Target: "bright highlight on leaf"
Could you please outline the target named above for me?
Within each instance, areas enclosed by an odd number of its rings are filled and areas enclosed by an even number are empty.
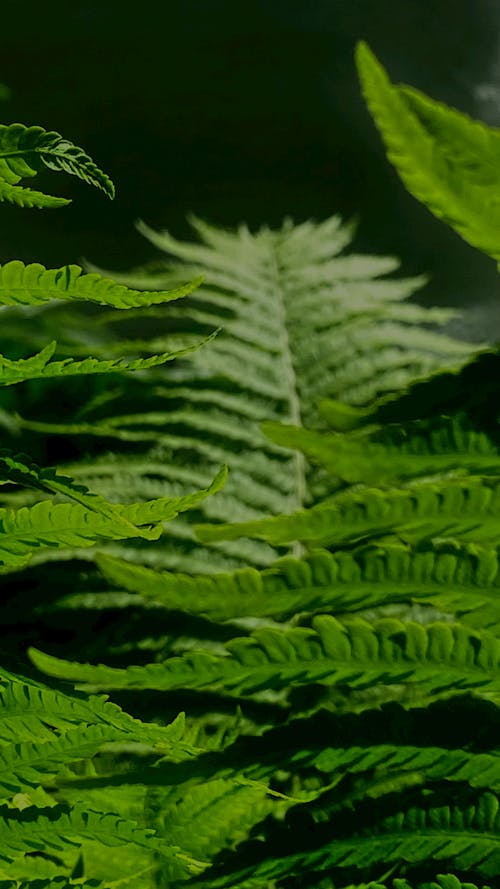
[[[364,41],[356,48],[356,60],[364,97],[385,144],[389,160],[393,163],[408,191],[427,206],[434,214],[453,228],[472,245],[500,262],[500,130],[490,127],[427,97],[416,89],[391,83],[384,69]]]

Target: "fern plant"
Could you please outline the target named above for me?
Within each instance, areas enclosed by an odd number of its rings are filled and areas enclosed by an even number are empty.
[[[386,277],[398,267],[395,259],[345,254],[353,233],[335,217],[322,224],[285,225],[281,231],[227,233],[196,222],[203,244],[181,244],[143,229],[179,259],[163,261],[155,269],[119,278],[122,287],[173,287],[173,294],[184,294],[186,277],[204,275],[204,284],[187,298],[161,305],[156,289],[143,294],[151,303],[146,314],[140,309],[98,314],[77,300],[4,309],[3,336],[15,352],[41,351],[45,340],[57,337],[60,356],[89,353],[127,363],[138,350],[170,349],[177,357],[219,328],[223,328],[203,351],[206,360],[197,361],[195,351],[156,370],[150,366],[129,377],[86,376],[83,387],[78,378],[23,384],[22,400],[15,397],[20,388],[10,387],[1,420],[12,449],[28,434],[36,458],[43,464],[58,462],[64,473],[116,504],[128,498],[184,497],[195,485],[207,487],[223,462],[230,466],[229,479],[220,495],[194,507],[188,521],[182,516],[171,523],[160,545],[142,536],[133,541],[107,540],[107,554],[137,561],[156,569],[174,568],[203,573],[249,565],[258,568],[271,564],[277,556],[297,547],[247,539],[201,545],[194,537],[193,521],[250,518],[287,511],[320,498],[325,489],[336,489],[345,482],[310,468],[301,455],[293,455],[266,439],[260,427],[261,420],[303,422],[314,417],[313,402],[323,394],[334,394],[366,404],[376,392],[390,390],[426,370],[459,361],[473,348],[432,329],[450,318],[450,311],[424,309],[406,300],[423,280]],[[97,555],[104,550],[103,541],[83,547],[76,539],[73,546],[38,550],[25,573],[10,585],[12,604],[22,595],[26,623],[20,626],[14,604],[10,607],[13,649],[32,637],[34,617],[22,590],[35,584],[41,604],[36,609],[37,633],[49,632],[54,619],[59,624],[60,656],[71,657],[73,626],[81,620],[87,628],[87,649],[94,658],[110,657],[117,662],[143,660],[160,647],[175,651],[206,639],[207,627],[194,616],[188,624],[183,616],[163,620],[160,638],[153,637],[137,596],[117,592],[93,566]],[[40,499],[40,492],[8,485],[0,493],[4,506],[30,506]],[[318,344],[317,361],[329,366],[328,372],[317,374],[309,344]],[[64,421],[58,407],[64,401]]]
[[[217,708],[226,731],[212,749],[177,768],[166,762],[133,766],[117,780],[133,787],[146,786],[148,822],[205,862],[195,884],[205,886],[415,886],[452,887],[495,884],[500,876],[498,774],[498,536],[499,530],[497,349],[487,349],[460,369],[434,373],[401,394],[385,395],[358,405],[326,399],[320,407],[325,429],[267,422],[264,429],[278,447],[294,446],[334,477],[327,498],[289,516],[199,526],[198,533],[204,541],[251,535],[277,546],[300,541],[309,551],[302,559],[287,557],[266,568],[195,577],[160,571],[103,553],[97,564],[118,590],[141,599],[145,607],[194,615],[205,622],[208,644],[196,651],[159,651],[153,663],[125,667],[77,663],[31,649],[31,660],[48,675],[74,683],[83,694],[113,689],[116,695],[162,694],[163,708],[189,692],[195,709],[187,724],[188,735],[208,725]],[[105,775],[67,778],[62,785],[68,793],[105,787],[117,781],[112,768]],[[156,884],[175,886],[186,880],[176,865],[156,859]],[[246,722],[230,723],[231,700],[241,708]],[[242,634],[242,618],[257,618],[257,626]],[[267,785],[270,808],[267,812],[258,788]],[[234,796],[234,782],[257,796]],[[378,109],[393,96],[377,96]],[[404,123],[403,116],[391,119],[392,127]]]
[[[306,384],[310,361],[308,350],[314,324],[324,337],[321,360],[325,360],[327,335],[339,362],[351,338],[353,370],[365,364],[371,374],[371,391],[365,388],[365,399],[429,368],[455,361],[472,348],[431,329],[431,323],[444,322],[450,314],[405,303],[418,282],[374,276],[395,268],[394,260],[340,253],[352,236],[336,217],[321,225],[286,226],[282,232],[224,233],[199,224],[207,245],[177,245],[184,261],[165,265],[161,281],[146,274],[120,279],[129,286],[171,286],[177,294],[181,281],[204,272],[205,284],[178,305],[149,306],[147,316],[133,309],[102,316],[71,314],[63,302],[56,311],[49,303],[22,327],[34,351],[42,346],[41,337],[58,335],[68,352],[91,345],[95,354],[133,354],[132,350],[157,348],[167,323],[171,347],[176,355],[219,325],[224,327],[203,351],[208,360],[197,362],[194,353],[157,371],[150,368],[109,387],[108,377],[87,377],[84,389],[64,379],[64,388],[49,381],[42,412],[38,388],[23,393],[23,402],[12,401],[3,416],[13,444],[29,433],[38,460],[51,463],[61,452],[59,442],[72,442],[73,460],[62,463],[63,472],[115,504],[123,501],[123,491],[138,500],[156,497],[183,497],[194,485],[208,486],[223,461],[230,466],[229,480],[209,509],[199,500],[187,521],[183,516],[171,523],[160,544],[141,536],[123,543],[116,538],[83,547],[78,539],[62,548],[39,550],[24,573],[10,583],[9,616],[12,649],[49,634],[55,620],[59,628],[57,655],[72,658],[75,623],[86,627],[86,651],[93,660],[109,658],[115,664],[146,662],[159,651],[179,652],[207,642],[213,628],[193,612],[188,622],[183,609],[157,620],[156,632],[152,634],[148,614],[133,591],[117,590],[93,565],[102,552],[156,569],[175,568],[204,573],[248,565],[258,568],[271,564],[278,555],[299,547],[239,538],[222,545],[194,540],[193,521],[245,518],[286,511],[318,499],[322,490],[343,488],[343,479],[309,469],[301,455],[294,455],[264,438],[259,421],[313,418]],[[10,485],[1,492],[6,506],[32,505],[41,493]],[[6,327],[11,348],[18,348],[20,311],[11,309]],[[34,614],[23,590],[35,585],[40,602]],[[309,313],[311,329],[299,322],[313,298],[319,310]],[[370,342],[381,344],[374,357],[359,335],[370,330]],[[254,284],[239,294],[239,267]],[[332,391],[326,374],[314,397]],[[68,418],[62,421],[55,407],[63,397]],[[263,305],[274,317],[274,327],[262,320]],[[249,370],[237,386],[236,378],[244,360]],[[22,596],[24,621],[20,624],[16,604]],[[247,323],[245,314],[255,301],[252,324]],[[397,379],[388,368],[398,361]],[[149,323],[157,336],[148,341]],[[332,390],[349,398],[349,389]]]
[[[146,847],[148,857],[156,842],[148,831],[126,816],[135,808],[129,799],[115,815],[107,807],[59,804],[40,786],[40,777],[49,778],[73,762],[86,759],[109,742],[129,743],[174,756],[192,755],[191,747],[178,744],[178,725],[171,729],[137,722],[106,701],[102,696],[87,701],[52,691],[44,685],[9,671],[6,662],[16,660],[9,646],[8,633],[4,632],[0,679],[2,718],[1,780],[2,808],[0,816],[2,885],[68,885],[69,877],[79,878],[81,866],[78,849],[83,842],[91,852],[94,846],[133,847],[138,855]],[[134,538],[157,539],[166,522],[224,484],[225,470],[220,471],[209,488],[179,497],[157,497],[146,502],[114,503],[51,468],[44,469],[24,455],[3,449],[0,454],[0,483],[27,487],[50,496],[30,506],[0,509],[0,572],[10,577],[27,565],[36,551],[93,546],[97,540]],[[115,192],[111,181],[81,149],[54,133],[15,124],[0,130],[0,196],[23,207],[56,207],[68,202],[19,186],[21,178],[35,175],[43,164],[53,170],[65,170],[103,189],[111,198]],[[0,299],[3,305],[37,307],[51,300],[84,300],[121,310],[177,299],[192,291],[197,282],[175,291],[144,295],[98,275],[84,275],[76,265],[54,270],[13,261],[0,270]],[[58,345],[54,340],[30,357],[0,357],[0,386],[7,387],[26,381],[143,371],[179,356],[175,351],[130,360],[66,357],[56,361]],[[160,842],[156,849],[176,857],[174,844]],[[181,856],[179,867],[197,866]],[[197,347],[191,345],[180,351],[181,356]]]
[[[205,281],[192,297],[167,308],[149,309],[148,319],[130,312],[104,317],[92,348],[125,354],[133,349],[162,350],[164,325],[178,352],[189,341],[222,329],[200,358],[193,353],[167,370],[155,371],[111,391],[96,385],[93,398],[75,396],[69,421],[36,417],[30,403],[16,404],[5,419],[15,437],[26,430],[40,438],[62,436],[83,442],[75,459],[64,468],[108,497],[123,485],[145,498],[153,486],[178,495],[189,485],[205,485],[222,461],[232,469],[223,494],[201,507],[198,518],[238,520],[289,511],[319,499],[333,480],[312,473],[300,455],[291,456],[265,438],[259,426],[264,419],[302,424],[315,422],[314,404],[324,395],[340,397],[353,404],[368,404],[375,395],[400,388],[412,379],[434,368],[461,363],[472,347],[431,328],[444,323],[453,315],[448,310],[423,308],[407,300],[425,280],[388,277],[398,266],[396,259],[345,253],[353,232],[336,217],[320,224],[284,225],[280,232],[263,229],[253,236],[243,227],[236,233],[225,232],[193,220],[202,243],[180,243],[141,224],[140,230],[172,258],[158,262],[152,269],[114,277],[129,286],[153,288],[178,286],[187,278],[203,275]],[[161,547],[140,547],[136,557],[158,567],[205,571],[270,564],[280,553],[268,545],[242,541],[212,547],[200,547],[186,521],[176,521],[170,529],[170,539]],[[65,311],[58,320],[52,312],[45,322],[70,332],[72,350],[77,322]],[[10,312],[12,345],[16,338],[17,312]],[[43,319],[37,314],[36,338]],[[111,451],[102,456],[103,443]]]
[[[269,454],[293,470],[292,490],[304,456],[322,466],[323,476],[292,504],[292,515],[246,516],[244,522],[217,521],[197,527],[201,540],[253,538],[263,540],[271,554],[298,542],[306,553],[299,559],[290,554],[268,566],[209,575],[158,570],[158,562],[101,546],[91,553],[107,583],[116,587],[113,617],[132,613],[150,633],[138,646],[108,649],[102,663],[92,663],[82,626],[66,659],[56,656],[57,645],[31,646],[25,676],[3,670],[5,811],[0,831],[6,842],[2,878],[20,887],[41,876],[42,886],[82,884],[104,889],[115,882],[136,887],[373,887],[441,889],[494,885],[500,876],[498,743],[500,678],[497,593],[500,502],[498,463],[497,349],[484,350],[460,368],[460,346],[434,350],[439,340],[409,323],[429,317],[381,296],[380,317],[389,304],[419,355],[397,356],[409,384],[428,345],[434,357],[417,370],[433,374],[399,394],[383,375],[359,398],[341,387],[314,314],[305,314],[307,284],[320,300],[332,253],[311,237],[309,250],[318,272],[295,270],[288,286],[321,345],[317,371],[325,370],[326,386],[306,383],[311,355],[299,348],[304,376],[294,370],[295,414],[286,398],[276,399],[274,414],[265,413]],[[239,302],[232,278],[242,242],[251,250],[255,239],[203,230],[212,247],[177,247],[187,277],[205,267],[213,278],[177,322],[174,338],[203,337],[221,323],[223,306],[236,342],[251,334],[253,354],[261,331],[265,347],[237,393],[228,392],[230,357],[248,353],[221,346],[204,378],[202,362],[189,356],[168,379],[170,407],[190,398],[168,447],[191,458],[173,463],[171,479],[193,480],[192,460],[202,451],[194,434],[198,406],[189,393],[204,391],[221,444],[217,451],[209,438],[207,457],[233,455],[234,429],[257,416],[244,407],[244,395],[273,401],[262,368],[270,370],[257,276],[248,261],[241,283],[241,310],[249,311],[255,294],[259,310],[246,329],[226,301]],[[121,489],[107,497],[104,486],[81,483],[103,477],[77,454],[71,478],[8,452],[2,458],[6,481],[70,498],[72,509],[84,510],[93,535],[157,536],[161,521],[200,501],[209,490],[125,506]],[[116,393],[100,389],[82,399],[80,424],[18,418],[15,400],[4,404],[4,426],[10,437],[24,429],[45,434],[40,450],[69,432],[132,443],[167,421],[163,411],[122,415],[110,411]],[[22,586],[50,568],[44,553],[38,565],[22,567],[33,549],[31,526],[63,505],[46,500],[21,506],[19,491],[11,491],[12,544],[6,541],[14,612],[22,600]],[[350,329],[340,307],[325,303],[327,327],[336,346],[366,327],[364,303]],[[63,607],[78,617],[111,601],[98,587],[82,594],[70,584]],[[50,597],[46,586],[38,611],[57,618],[59,591],[78,574],[56,558],[59,586]],[[112,340],[118,360],[125,362],[139,345],[125,335]],[[58,541],[69,557],[82,554],[79,535]],[[73,317],[65,347],[86,345]],[[321,423],[306,430],[301,419],[314,423],[312,394],[321,399]],[[158,370],[137,366],[147,386],[159,386]],[[261,237],[293,243],[294,229],[282,234],[264,232]],[[359,375],[366,360],[374,372],[372,339],[368,355],[352,363]],[[109,320],[104,321],[99,362],[103,363]],[[168,272],[168,287],[180,282],[180,268]],[[44,685],[28,675],[36,667],[48,677]],[[22,353],[10,360],[22,369],[30,358]],[[219,335],[204,352],[209,355],[225,341]],[[41,311],[39,333],[52,322]],[[300,457],[285,455],[288,445],[300,449]],[[11,315],[12,344],[19,319]],[[435,371],[443,359],[455,369]],[[153,452],[140,450],[145,467]],[[342,322],[335,340],[334,314]],[[113,704],[100,695],[111,690]]]

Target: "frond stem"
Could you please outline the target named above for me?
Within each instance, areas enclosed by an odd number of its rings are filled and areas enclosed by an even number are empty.
[[[289,422],[297,427],[302,427],[301,407],[288,325],[286,291],[283,279],[283,273],[279,257],[279,241],[275,241],[276,246],[270,250],[272,269],[274,302],[278,310],[281,334],[279,346],[281,350],[286,387],[289,394]],[[296,450],[293,458],[296,482],[295,489],[295,509],[300,510],[305,506],[307,486],[306,477],[306,462],[303,453]],[[295,557],[300,558],[304,553],[304,546],[297,541],[293,546],[292,551]]]

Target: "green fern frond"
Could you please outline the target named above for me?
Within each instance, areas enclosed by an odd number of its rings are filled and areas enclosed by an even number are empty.
[[[65,171],[102,190],[112,199],[114,195],[114,185],[110,179],[91,159],[84,151],[54,131],[47,131],[38,126],[27,127],[18,123],[7,125],[0,125],[0,179],[15,187],[22,178],[35,176],[44,167],[54,171]],[[36,203],[30,206],[44,206]]]
[[[370,485],[395,484],[399,481],[406,482],[413,478],[453,472],[500,475],[500,448],[490,435],[473,427],[465,416],[456,415],[451,418],[441,418],[392,426],[368,427],[361,433],[347,434],[331,434],[270,422],[262,425],[264,433],[274,442],[284,447],[297,448],[310,460],[325,467],[332,475],[350,483],[360,482]]]
[[[472,873],[486,878],[497,876],[500,868],[497,836],[500,830],[499,803],[495,795],[487,793],[472,802],[466,800],[453,804],[443,803],[438,796],[422,797],[406,810],[385,814],[387,806],[382,803],[379,807],[372,801],[370,813],[363,809],[337,814],[328,824],[309,822],[299,830],[286,830],[286,826],[276,828],[274,842],[268,837],[244,845],[203,875],[203,885],[215,889],[243,884],[249,878],[265,882],[300,875],[303,881],[309,875],[319,878],[335,869],[386,867],[395,863],[440,867],[452,864],[459,872]],[[439,886],[456,886],[457,882],[451,877]]]
[[[226,643],[224,654],[219,655],[206,651],[196,651],[158,663],[124,669],[73,663],[53,657],[31,648],[29,654],[36,667],[49,675],[77,682],[77,687],[88,691],[104,688],[143,688],[163,690],[185,688],[220,691],[230,695],[252,695],[264,690],[273,690],[316,683],[332,686],[342,684],[354,689],[382,685],[411,683],[428,696],[447,696],[455,690],[473,689],[497,699],[500,682],[500,641],[493,635],[481,634],[457,624],[438,623],[426,625],[389,619],[376,620],[372,625],[356,617],[342,622],[328,615],[313,617],[312,628],[299,627],[285,630],[268,627],[256,630],[248,637],[237,638]]]
[[[202,307],[210,318],[224,303],[231,312],[226,324],[244,321],[245,339],[260,343],[261,326],[271,334],[275,349],[285,335],[281,329],[284,325],[288,332],[288,347],[300,398],[303,375],[310,369],[309,349],[314,345],[316,361],[324,341],[324,356],[335,362],[331,369],[342,368],[354,353],[369,354],[391,348],[394,342],[402,343],[402,351],[419,351],[425,368],[432,355],[439,361],[464,357],[464,344],[425,330],[418,322],[443,321],[451,316],[440,313],[434,319],[418,306],[409,307],[404,302],[425,280],[378,280],[399,266],[396,259],[355,255],[339,256],[352,237],[349,227],[342,227],[337,216],[318,225],[307,223],[294,227],[286,222],[281,231],[272,232],[264,228],[254,236],[242,227],[236,234],[219,230],[199,220],[191,220],[203,244],[183,244],[175,240],[166,232],[157,233],[142,223],[137,227],[157,247],[186,264],[165,264],[165,275],[179,276],[182,269],[197,269],[206,278]],[[337,341],[347,352],[335,359]],[[350,400],[347,392],[337,389],[335,396]],[[266,324],[262,323],[261,312],[266,308]],[[309,410],[307,399],[303,399],[302,410]],[[227,299],[226,288],[232,292],[231,302]],[[316,380],[316,397],[321,394]],[[226,337],[222,344],[230,345]],[[368,304],[370,317],[366,318]],[[374,379],[373,392],[377,391]]]
[[[498,196],[500,192],[500,131],[490,127],[429,98],[415,89],[393,85],[382,67],[365,43],[359,43],[355,54],[365,99],[386,146],[389,159],[394,165],[407,189],[437,216],[451,226],[468,242],[500,261],[500,244],[497,234],[500,223]]]
[[[62,850],[68,845],[74,847],[83,839],[92,839],[110,847],[130,844],[157,851],[170,858],[182,851],[155,837],[152,830],[138,827],[134,822],[127,822],[112,813],[103,813],[88,811],[76,806],[70,808],[63,805],[58,805],[52,808],[31,810],[31,807],[16,813],[4,811],[0,817],[0,840],[2,847],[2,855],[8,860],[14,860],[29,851]]]
[[[52,469],[41,469],[24,455],[16,456],[0,451],[0,478],[32,487],[38,490],[47,491],[65,496],[91,511],[107,518],[127,537],[137,535],[138,531],[137,525],[123,515],[124,506],[107,502],[102,496],[90,491],[84,486],[76,484],[73,480],[60,475]],[[140,510],[133,512],[132,506],[126,506],[127,515],[134,515],[139,525],[150,521],[149,516],[161,514],[175,516],[179,512],[197,505],[206,496],[219,490],[225,482],[227,473],[224,468],[217,475],[209,489],[169,501],[165,498],[157,499],[147,504],[139,504]],[[164,508],[168,509],[166,513],[161,512]],[[144,512],[146,506],[148,511]]]
[[[461,541],[471,540],[484,542],[496,540],[500,529],[500,484],[496,478],[471,478],[462,479],[446,478],[439,482],[418,484],[385,490],[372,488],[348,490],[309,509],[290,515],[243,523],[195,526],[197,534],[205,541],[251,536],[266,540],[275,545],[297,540],[319,547],[356,542],[368,538],[379,538],[392,532],[409,541],[441,537],[452,537]]]
[[[76,484],[73,479],[61,475],[51,468],[42,469],[33,462],[28,455],[14,455],[5,450],[0,450],[0,481],[3,485],[8,482],[27,486],[39,491],[47,491],[63,495],[93,511],[112,517],[117,517],[117,513],[112,504],[108,503],[100,496],[88,490],[85,486]]]
[[[71,200],[46,194],[23,186],[16,186],[0,178],[0,201],[4,201],[25,208],[52,209],[65,206],[72,202]]]
[[[204,284],[189,302],[169,309],[168,319],[181,336],[220,327],[222,331],[204,355],[175,365],[170,374],[150,378],[154,393],[148,413],[138,408],[136,417],[119,409],[123,400],[129,410],[130,397],[109,402],[106,417],[86,413],[85,422],[23,427],[41,432],[109,437],[117,441],[155,441],[155,455],[164,454],[179,480],[209,469],[214,459],[229,465],[231,472],[223,497],[202,509],[208,520],[256,518],[299,508],[318,496],[314,480],[301,454],[290,455],[266,441],[258,421],[295,422],[299,427],[314,416],[314,403],[327,394],[362,403],[387,390],[397,388],[433,368],[463,360],[471,347],[429,329],[429,323],[444,324],[451,316],[448,310],[429,310],[405,302],[425,280],[383,278],[398,269],[397,259],[343,253],[352,240],[352,229],[334,217],[322,223],[293,226],[288,220],[278,232],[264,228],[253,235],[243,226],[233,234],[193,219],[200,243],[181,242],[140,222],[139,231],[168,256],[156,266],[156,273],[144,271],[113,277],[129,286],[155,288],[175,286],[186,277],[204,275]],[[192,570],[193,560],[207,572],[249,564],[248,542],[193,548],[179,527],[178,546],[164,559],[163,566]],[[282,551],[269,548],[266,552],[253,550],[250,563],[263,567]],[[107,315],[100,320],[115,336],[128,319]],[[164,432],[169,419],[172,431]]]
[[[215,333],[194,345],[179,350],[149,357],[130,360],[123,359],[101,360],[91,357],[80,361],[67,358],[60,361],[51,361],[58,344],[54,341],[29,359],[10,360],[0,354],[0,386],[9,386],[32,379],[51,378],[57,378],[69,376],[128,372],[145,370],[163,365],[167,362],[183,357],[194,352],[213,338]]]
[[[13,422],[17,429],[51,435],[89,436],[127,442],[154,443],[155,454],[171,465],[171,478],[192,485],[204,472],[204,480],[211,474],[214,460],[228,464],[232,470],[224,495],[208,507],[208,520],[242,520],[291,511],[317,495],[301,455],[290,456],[266,442],[258,426],[259,420],[302,420],[321,393],[317,373],[309,379],[309,369],[319,358],[309,355],[309,342],[317,342],[325,356],[338,354],[342,373],[346,372],[345,344],[352,341],[352,352],[367,364],[365,383],[360,380],[358,357],[352,363],[352,381],[359,392],[375,380],[375,363],[396,386],[412,377],[416,366],[423,370],[467,353],[469,347],[423,328],[431,320],[442,323],[450,316],[445,310],[432,312],[403,302],[423,280],[382,280],[378,277],[391,272],[399,265],[394,259],[338,255],[348,244],[353,234],[335,218],[319,225],[285,226],[281,232],[225,233],[196,221],[204,245],[179,245],[164,234],[158,236],[164,248],[177,251],[181,262],[166,264],[163,285],[176,286],[189,270],[205,276],[206,284],[182,311],[169,310],[168,318],[184,336],[208,332],[217,323],[225,328],[200,361],[180,362],[169,378],[157,376],[150,410],[124,414],[109,398],[107,416],[101,420],[93,408],[82,405],[78,420],[50,421],[27,418],[24,406]],[[192,532],[174,524],[172,531],[179,543],[164,555],[164,566],[191,567],[194,561],[206,571],[249,563],[261,566],[269,563],[277,551],[243,541],[194,550]],[[60,369],[69,374],[97,370],[133,369],[128,358],[120,365],[51,362],[44,368],[42,376],[56,380]],[[137,498],[148,497],[149,480],[131,467],[126,484],[137,489]],[[109,498],[124,479],[109,474],[100,492]],[[123,353],[130,348],[129,338],[113,338],[112,351]],[[337,369],[326,370],[321,380],[330,392]],[[42,372],[35,357],[19,359],[37,364],[29,374],[36,379]],[[106,354],[105,345],[95,336],[95,355]],[[374,325],[378,331],[366,347],[362,343]],[[129,386],[122,400],[129,410],[132,396]],[[108,315],[108,330],[117,331],[116,318]],[[144,386],[137,393],[137,404],[144,408]],[[19,381],[18,368],[7,368],[11,379]],[[395,352],[389,344],[395,335],[400,345]],[[367,332],[364,314],[369,310],[371,328]],[[61,318],[63,331],[69,330],[68,318]],[[155,379],[151,369],[148,384],[150,393]],[[90,353],[87,344],[81,343],[80,354]],[[304,317],[315,327],[304,331]],[[35,266],[32,277],[45,274]],[[15,265],[14,277],[25,273]],[[241,379],[242,361],[245,365],[244,386]],[[93,472],[92,487],[100,483]],[[160,285],[157,277],[148,287]],[[250,306],[255,306],[250,324]]]
[[[232,573],[194,576],[170,572],[161,572],[104,554],[97,556],[96,561],[107,580],[119,589],[138,594],[141,601],[204,616],[215,621],[235,620],[249,616],[262,618],[289,619],[302,612],[313,613],[328,610],[337,615],[401,603],[431,604],[445,614],[458,615],[462,621],[476,628],[496,629],[499,625],[500,575],[498,552],[473,545],[413,550],[407,546],[387,545],[361,547],[350,552],[317,552],[305,559],[282,559],[270,568],[259,571],[249,568]]]
[[[123,735],[111,726],[94,725],[89,727],[81,726],[66,732],[58,738],[42,742],[26,741],[0,747],[0,797],[1,801],[10,799],[13,795],[36,787],[43,782],[46,783],[57,775],[63,764],[89,758],[96,754],[101,747],[107,743],[123,739]]]
[[[402,744],[375,744],[366,747],[354,746],[347,748],[327,748],[311,759],[311,763],[323,772],[328,772],[330,779],[334,775],[359,774],[373,770],[386,769],[396,772],[400,770],[421,774],[422,783],[431,781],[466,782],[472,787],[500,792],[500,751],[474,754],[467,751],[432,747],[419,747]]]
[[[24,507],[16,511],[4,508],[0,509],[0,571],[8,571],[23,567],[36,549],[47,547],[65,548],[93,546],[99,539],[118,540],[130,537],[142,537],[148,540],[158,539],[163,529],[162,523],[173,519],[180,512],[196,507],[206,496],[219,490],[225,482],[226,470],[222,468],[210,486],[200,491],[175,498],[161,498],[142,503],[122,504],[108,504],[101,498],[92,501],[92,511],[79,503],[56,503],[49,501],[41,501],[32,507]]]
[[[42,501],[31,507],[24,507],[17,511],[2,509],[0,513],[1,530],[0,535],[0,564],[2,573],[18,570],[26,565],[35,550],[41,547],[54,547],[63,548],[93,546],[98,538],[120,539],[122,532],[116,531],[113,520],[105,516],[95,514],[77,504],[61,503],[54,503],[50,501]],[[155,540],[160,536],[161,528],[157,526],[153,528],[136,529],[133,534]]]
[[[200,284],[202,279],[198,277],[189,284],[167,291],[143,292],[125,287],[111,279],[95,274],[83,274],[82,268],[76,265],[69,265],[56,269],[47,269],[39,263],[25,264],[18,260],[14,260],[0,267],[0,304],[7,306],[30,305],[40,305],[52,300],[72,300],[93,302],[119,309],[129,310],[139,306],[144,307],[179,299],[193,292]]]
[[[112,728],[120,737],[127,736],[132,740],[159,746],[164,752],[186,750],[186,745],[179,744],[185,727],[182,715],[168,726],[145,724],[126,713],[117,705],[107,700],[106,696],[93,696],[87,699],[49,688],[42,683],[13,673],[0,667],[0,693],[2,704],[2,719],[0,725],[0,742],[9,744],[33,741],[34,737],[41,742],[54,741],[54,728],[64,733],[79,727],[94,725],[101,725]]]
[[[272,811],[274,805],[268,796],[266,800],[266,787],[236,785],[232,780],[216,779],[181,788],[154,788],[148,795],[146,805],[148,824],[154,827],[158,834],[165,837],[174,845],[178,845],[194,859],[209,863],[217,853],[228,847],[233,849],[236,844],[248,838],[250,829]],[[161,886],[169,886],[176,881],[185,878],[185,864],[173,858],[161,864],[157,875]]]

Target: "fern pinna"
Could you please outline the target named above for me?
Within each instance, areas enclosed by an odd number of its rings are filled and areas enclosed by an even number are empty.
[[[264,430],[286,466],[298,465],[285,449],[293,446],[323,470],[316,487],[327,496],[295,497],[295,513],[266,517],[216,512],[197,531],[202,541],[258,539],[271,549],[299,543],[306,555],[214,574],[174,573],[141,550],[86,546],[114,531],[118,539],[159,534],[163,520],[200,501],[209,490],[125,506],[121,490],[108,497],[103,487],[89,485],[89,457],[80,474],[41,468],[26,456],[3,454],[5,481],[68,499],[68,503],[22,501],[19,490],[9,490],[12,543],[4,559],[12,596],[4,608],[8,620],[41,584],[37,613],[60,627],[61,613],[78,617],[65,658],[56,638],[33,647],[33,626],[25,631],[32,666],[23,665],[23,676],[3,669],[5,807],[0,831],[5,840],[0,876],[9,885],[86,885],[242,887],[391,887],[397,889],[458,889],[497,884],[500,874],[499,755],[500,646],[497,629],[499,490],[496,349],[484,350],[461,369],[435,371],[442,362],[458,365],[462,346],[440,353],[425,366],[410,367],[398,384],[409,384],[418,370],[435,372],[398,395],[396,383],[377,385],[360,399],[334,388],[326,343],[315,370],[325,367],[326,389],[311,387],[300,411],[263,412]],[[29,429],[45,435],[92,434],[88,417],[104,416],[117,391],[100,389],[70,423],[19,418],[14,400],[4,403],[3,423],[9,437]],[[234,409],[218,363],[203,388],[202,364],[189,358],[167,382],[172,391],[208,391],[207,404]],[[83,620],[85,609],[96,610],[114,604],[113,619],[133,615],[99,663],[86,663],[97,649]],[[31,538],[38,519],[68,504],[89,516],[73,539]],[[141,442],[141,422],[164,423],[160,412],[156,422],[135,413],[133,424],[114,414],[96,430],[99,438]],[[222,321],[199,298],[192,306],[203,323],[179,322],[172,339],[187,349],[186,336],[204,338]],[[224,234],[208,253],[222,292],[235,289],[227,276],[227,252],[236,239]],[[188,443],[195,455],[196,405],[179,424],[174,454]],[[86,334],[73,318],[64,348],[84,349]],[[129,360],[138,343],[124,337],[109,340],[118,358]],[[39,577],[50,568],[48,544],[54,544],[57,587],[50,592]],[[88,551],[102,573],[102,586],[85,587],[85,577],[96,579],[81,556]],[[99,346],[99,324],[89,326],[93,355],[105,354],[108,320]],[[301,419],[314,420],[312,398],[328,397],[320,406],[323,428],[304,429]],[[192,462],[174,462],[173,479],[192,480]],[[220,411],[214,422],[222,440],[231,439],[232,423],[223,427]],[[159,384],[156,370],[137,367],[149,386]],[[199,245],[196,263],[180,266],[188,277],[200,271]],[[154,454],[141,450],[140,473]],[[373,372],[373,339],[365,357]],[[11,343],[20,319],[11,315]],[[51,326],[48,314],[33,337]],[[324,257],[319,242],[312,265]],[[51,678],[39,683],[35,668]],[[134,642],[128,630],[140,624]],[[59,560],[63,552],[80,562]],[[73,586],[80,570],[82,589]]]

